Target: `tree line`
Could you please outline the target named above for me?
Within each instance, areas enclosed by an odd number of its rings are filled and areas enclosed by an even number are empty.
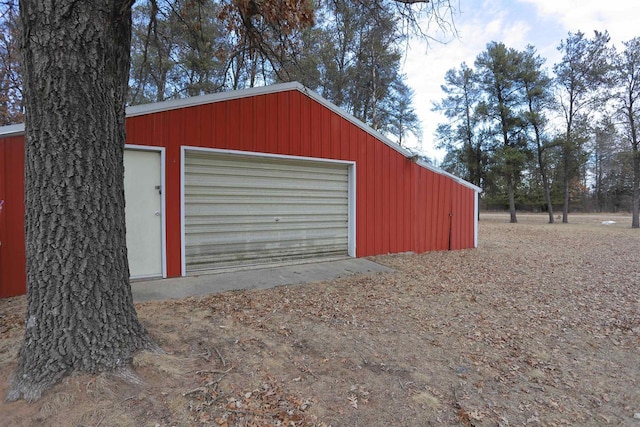
[[[292,81],[298,81],[402,145],[409,135],[421,136],[420,123],[413,106],[413,94],[401,72],[402,46],[409,33],[407,26],[417,22],[417,16],[408,4],[382,1],[338,0],[293,3],[272,0],[260,2],[225,0],[142,0],[136,2],[132,10],[131,64],[127,104],[133,105]],[[0,40],[0,124],[9,124],[23,121],[22,85],[17,34],[19,30],[17,7],[10,3],[1,18],[2,36]],[[444,23],[437,10],[425,5],[432,19]]]
[[[449,119],[436,130],[437,144],[447,152],[441,167],[483,188],[482,206],[489,208],[509,208],[512,221],[516,222],[516,208],[548,211],[550,223],[554,221],[554,210],[562,210],[562,220],[567,223],[569,210],[610,211],[631,210],[634,227],[638,225],[639,181],[638,138],[635,126],[639,51],[637,38],[626,43],[619,53],[612,47],[607,33],[596,33],[591,39],[578,31],[559,44],[563,59],[549,71],[532,45],[520,52],[494,41],[476,59],[473,68],[464,63],[445,74],[444,98],[433,106]],[[403,146],[408,136],[421,137],[420,123],[413,106],[413,93],[400,70],[402,47],[416,18],[402,2],[335,0],[304,2],[292,9],[290,3],[273,0],[261,2],[224,0],[138,0],[132,10],[131,64],[127,104],[132,105],[297,80]],[[23,122],[24,110],[18,36],[19,28],[17,6],[9,1],[0,19],[0,125]],[[450,24],[436,7],[426,13],[440,25]]]
[[[436,129],[437,145],[447,151],[441,167],[483,188],[483,205],[489,208],[509,208],[511,222],[517,222],[516,208],[539,210],[548,212],[550,224],[554,222],[554,210],[562,211],[562,222],[568,222],[569,210],[612,211],[624,210],[632,212],[632,227],[639,228],[638,216],[640,200],[640,162],[638,126],[640,115],[640,37],[624,42],[621,51],[611,45],[608,32],[595,32],[591,38],[581,32],[571,33],[557,46],[562,57],[549,71],[545,66],[546,60],[530,45],[523,50],[512,49],[501,42],[492,42],[476,57],[473,67],[463,63],[445,74],[444,98],[434,104],[433,109],[443,113],[448,120]]]

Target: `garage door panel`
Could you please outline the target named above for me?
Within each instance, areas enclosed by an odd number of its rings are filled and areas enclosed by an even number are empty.
[[[189,213],[197,214],[199,210],[206,210],[206,208],[213,206],[237,206],[242,207],[247,205],[252,206],[258,206],[264,209],[279,209],[279,205],[286,203],[296,204],[300,206],[307,205],[312,205],[320,207],[334,205],[337,207],[344,205],[348,198],[334,199],[336,198],[313,198],[306,196],[277,198],[267,195],[263,197],[256,196],[250,199],[248,195],[244,197],[240,196],[233,197],[229,196],[218,197],[208,196],[189,196],[184,199],[189,205],[190,209]]]
[[[340,204],[333,204],[306,203],[300,202],[295,205],[267,203],[262,204],[256,203],[245,203],[241,205],[221,205],[213,201],[209,204],[197,204],[185,210],[189,218],[184,224],[190,225],[190,217],[194,217],[203,216],[207,217],[216,216],[256,216],[255,209],[264,209],[258,217],[274,220],[274,217],[280,217],[284,215],[303,215],[311,209],[314,209],[314,214],[319,216],[340,213],[347,215],[349,209]]]
[[[297,186],[291,186],[288,188],[275,188],[264,185],[251,188],[246,188],[243,186],[223,186],[218,182],[209,186],[190,186],[190,193],[189,197],[202,197],[204,198],[211,197],[211,187],[216,187],[216,197],[226,196],[244,200],[245,196],[291,197],[291,190],[297,191],[297,196],[319,198],[334,198],[344,201],[344,194],[348,189],[344,186],[333,188],[326,186],[315,188]]]
[[[302,178],[308,181],[314,181],[318,179],[328,182],[340,182],[347,173],[330,171],[325,168],[318,170],[299,170],[263,168],[265,169],[243,169],[245,176],[250,177],[266,177],[275,181],[280,180],[287,180],[293,178]],[[197,184],[199,182],[206,182],[212,179],[209,173],[207,167],[202,166],[196,168],[188,167],[184,170],[189,174],[189,183]],[[232,168],[220,169],[216,175],[216,179],[221,179],[234,180],[237,174],[236,169]]]
[[[260,252],[253,253],[249,252],[228,252],[221,254],[201,256],[192,256],[193,261],[189,265],[189,273],[199,272],[212,269],[211,267],[212,263],[216,265],[216,268],[224,268],[284,262],[290,262],[307,259],[309,258],[309,254],[300,252],[295,248],[288,251],[281,251],[277,254],[270,252],[267,254]],[[323,251],[317,254],[318,257],[331,257],[330,253]],[[337,249],[333,256],[343,256],[343,251]]]
[[[233,266],[240,264],[251,265],[281,261],[288,259],[295,260],[303,259],[313,256],[323,257],[344,255],[343,245],[347,243],[340,239],[329,238],[316,241],[316,244],[321,244],[324,248],[318,252],[308,251],[301,251],[299,246],[292,242],[283,241],[277,246],[256,243],[234,244],[218,244],[207,246],[194,247],[188,250],[190,272],[201,270],[211,269],[212,264],[219,268]]]
[[[200,224],[189,227],[190,233],[194,235],[213,234],[217,233],[222,234],[227,233],[258,232],[262,231],[271,232],[282,230],[282,225],[277,223],[262,221],[264,222],[252,222],[238,223],[236,222]],[[343,227],[339,225],[327,225],[328,221],[324,222],[320,221],[315,222],[305,221],[286,221],[286,228],[289,230],[309,230],[317,228],[320,229],[330,229],[335,231],[339,230],[343,231]]]
[[[314,257],[344,255],[348,254],[349,176],[347,164],[205,152],[185,151],[184,188],[185,259],[187,272],[246,264],[257,264]]]
[[[264,171],[257,174],[261,176],[267,174],[278,173],[278,171],[288,171],[301,172],[305,174],[320,174],[329,176],[332,175],[344,175],[344,170],[334,168],[335,164],[330,162],[309,164],[299,163],[283,163],[282,159],[278,158],[271,158],[263,157],[257,162],[250,164],[244,162],[243,170],[251,175],[256,173],[253,171]],[[211,164],[211,153],[199,153],[191,152],[189,155],[189,162],[185,166],[188,171],[198,170],[208,176],[208,170]],[[220,174],[234,174],[233,171],[237,168],[238,164],[237,158],[226,158],[218,157],[215,162],[220,171]],[[230,156],[239,156],[232,153]]]
[[[210,216],[194,216],[189,219],[189,229],[195,233],[209,229],[213,229],[228,230],[232,227],[239,227],[248,226],[246,227],[260,226],[267,224],[276,227],[280,226],[271,218],[266,218],[263,216],[255,216],[247,215],[240,217],[234,215],[230,216],[218,216],[214,222]],[[301,215],[291,215],[281,216],[281,222],[286,222],[291,226],[300,226],[305,227],[317,223],[322,224],[339,222],[343,219],[343,215],[333,215],[328,214],[324,215],[318,215],[311,220],[306,217]]]
[[[320,254],[326,251],[343,254],[343,245],[346,244],[345,239],[330,236],[322,238],[318,236],[312,239],[315,240],[314,245],[305,245],[310,250],[304,251],[299,250],[303,247],[300,243],[299,239],[283,240],[276,242],[272,240],[266,241],[256,241],[254,240],[245,242],[235,241],[218,241],[214,243],[202,243],[196,246],[190,246],[187,250],[187,255],[207,256],[212,255],[218,256],[220,255],[234,257],[240,256],[246,258],[255,258],[256,253],[269,258],[293,251],[300,256],[306,255],[307,253]],[[318,246],[319,244],[323,246],[321,250],[313,250],[313,246]]]
[[[237,169],[234,176],[228,175],[218,175],[214,176],[200,175],[195,176],[190,175],[188,180],[186,180],[186,185],[195,187],[199,186],[207,188],[212,187],[216,187],[234,189],[243,189],[250,192],[252,188],[262,188],[270,190],[289,190],[302,189],[306,191],[340,191],[346,189],[346,174],[331,177],[336,179],[322,179],[324,175],[307,176],[309,175],[301,176],[301,172],[285,176],[253,175],[245,174],[242,176],[237,176]],[[246,188],[245,181],[253,178],[256,187]],[[190,173],[188,169],[185,173]]]
[[[207,245],[242,244],[249,243],[257,245],[269,245],[276,247],[287,244],[294,244],[298,247],[309,246],[315,243],[311,240],[328,239],[333,239],[338,240],[347,239],[346,235],[342,236],[341,229],[337,227],[331,228],[324,227],[322,228],[300,229],[274,230],[266,229],[258,229],[233,232],[233,234],[227,232],[215,233],[201,233],[189,235],[191,243],[190,247],[201,247]],[[277,234],[277,240],[274,240],[274,233]]]
[[[324,180],[340,180],[340,177],[346,175],[346,171],[334,168],[332,163],[330,163],[307,166],[299,164],[284,164],[278,159],[273,159],[269,158],[253,165],[243,165],[243,171],[246,176],[253,176],[277,178],[281,178],[307,176],[315,179],[320,178]],[[193,163],[191,158],[185,167],[190,176],[195,179],[210,176],[209,169],[211,162],[202,158],[200,163]],[[238,165],[238,162],[234,160],[228,161],[221,160],[215,162],[218,169],[217,175],[222,176],[235,176]]]

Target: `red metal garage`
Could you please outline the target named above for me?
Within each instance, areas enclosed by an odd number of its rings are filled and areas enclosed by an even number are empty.
[[[415,160],[411,154],[344,111],[296,82],[131,107],[127,111],[127,153],[124,161],[129,173],[152,170],[158,184],[140,191],[156,195],[157,205],[127,213],[128,231],[139,228],[128,223],[140,214],[158,217],[159,237],[149,244],[158,251],[141,249],[140,277],[175,277],[211,268],[225,268],[248,264],[258,265],[318,257],[351,256],[361,257],[382,254],[471,248],[477,246],[477,187],[430,165]],[[0,127],[0,298],[25,293],[23,126]],[[145,260],[149,253],[160,260]],[[130,178],[130,182],[141,182],[139,176]],[[152,224],[146,219],[137,223]]]

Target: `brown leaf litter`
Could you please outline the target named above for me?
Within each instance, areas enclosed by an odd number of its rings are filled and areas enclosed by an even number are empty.
[[[263,290],[235,291],[184,300],[137,304],[139,315],[165,354],[140,353],[132,362],[143,384],[133,384],[111,375],[72,375],[35,403],[0,403],[0,424],[11,426],[65,425],[83,426],[391,426],[459,425],[466,426],[640,425],[633,415],[640,412],[640,231],[631,229],[629,216],[573,215],[570,224],[545,224],[545,215],[519,215],[520,224],[507,224],[505,214],[482,214],[478,250],[380,256],[372,260],[396,269],[392,272],[348,277],[333,281]],[[24,325],[25,298],[0,299],[0,394],[6,395],[9,375],[14,368]],[[614,219],[616,224],[603,225],[601,221]]]

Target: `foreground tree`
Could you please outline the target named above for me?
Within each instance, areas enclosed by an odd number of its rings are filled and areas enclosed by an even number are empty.
[[[131,0],[113,0],[97,4],[93,2],[22,0],[20,4],[24,85],[26,105],[26,153],[25,166],[27,285],[28,302],[25,335],[7,398],[34,400],[47,388],[72,371],[96,372],[126,368],[135,351],[155,346],[137,318],[130,289],[125,233],[123,148],[125,139],[124,124],[131,27]]]
[[[123,153],[125,137],[125,104],[130,63],[130,50],[133,0],[107,0],[100,2],[77,0],[20,0],[26,117],[26,169],[25,174],[27,282],[27,306],[25,335],[7,397],[9,401],[20,399],[35,400],[50,386],[72,371],[91,372],[120,370],[127,374],[134,351],[156,347],[137,317],[131,295],[125,238]],[[305,22],[298,14],[307,10],[310,2],[303,0],[265,0],[261,2],[234,2],[248,24],[263,19],[276,25],[280,20],[288,25]]]

